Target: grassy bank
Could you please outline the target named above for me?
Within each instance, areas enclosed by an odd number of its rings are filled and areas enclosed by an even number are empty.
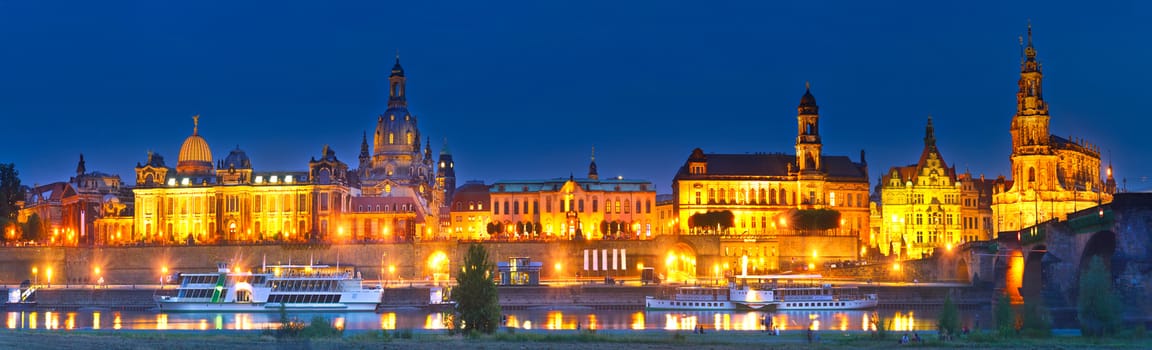
[[[888,349],[904,347],[922,349],[1101,349],[1152,349],[1152,342],[1147,339],[1107,339],[1097,340],[1075,336],[1058,336],[1034,339],[1024,338],[1000,339],[980,334],[948,342],[936,340],[934,334],[921,334],[925,342],[898,345],[895,337],[879,340],[866,333],[821,331],[819,341],[810,345],[804,332],[789,332],[778,337],[756,332],[734,331],[697,334],[687,331],[604,331],[596,332],[521,330],[474,337],[450,336],[441,331],[373,331],[351,332],[340,337],[292,338],[277,338],[258,331],[204,332],[161,331],[0,331],[0,348],[21,349],[190,349],[228,350],[233,349],[437,349],[473,348],[494,349],[699,349],[762,349]]]

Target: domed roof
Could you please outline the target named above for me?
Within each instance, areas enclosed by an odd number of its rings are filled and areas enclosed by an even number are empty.
[[[178,157],[177,172],[182,175],[206,174],[211,172],[213,163],[210,149],[206,141],[202,137],[198,135],[198,121],[199,115],[193,117],[194,121],[194,129],[192,135],[186,138],[182,146]]]
[[[223,169],[229,168],[244,169],[251,169],[251,164],[250,159],[243,150],[242,151],[237,144],[236,149],[232,150],[224,160],[220,167]]]
[[[178,163],[182,163],[191,161],[200,162],[206,162],[211,163],[212,158],[210,149],[205,139],[195,133],[185,140],[181,148],[178,159]]]
[[[802,107],[816,107],[816,101],[814,97],[810,92],[810,88],[806,86],[806,91],[801,100],[800,105]]]

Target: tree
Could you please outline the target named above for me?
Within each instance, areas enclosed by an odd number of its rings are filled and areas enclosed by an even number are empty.
[[[959,311],[957,306],[953,303],[950,292],[946,297],[939,318],[937,325],[938,331],[941,335],[945,335],[954,336],[959,334]]]
[[[1039,297],[1035,298],[1026,298],[1023,308],[1022,323],[1022,330],[1026,336],[1037,337],[1046,337],[1051,336],[1051,319],[1048,311]]]
[[[452,292],[451,298],[456,304],[454,329],[465,333],[480,332],[490,334],[497,329],[501,315],[501,311],[498,300],[498,291],[493,277],[496,272],[485,248],[478,244],[471,244],[463,261],[463,271],[457,275],[457,286]]]
[[[36,213],[31,213],[23,226],[22,240],[37,240],[41,239],[41,226],[42,224],[39,215]]]
[[[793,211],[790,220],[796,229],[805,230],[826,230],[838,228],[841,215],[839,211],[828,209],[807,209]]]
[[[19,206],[17,204],[25,198],[17,171],[12,163],[0,164],[0,229],[7,231],[14,228],[18,221]],[[3,235],[3,239],[9,239],[8,235]]]
[[[1092,337],[1101,337],[1115,333],[1120,326],[1121,318],[1121,312],[1117,297],[1112,289],[1112,283],[1111,274],[1100,256],[1093,256],[1090,260],[1087,270],[1082,273],[1079,286],[1078,307],[1078,315],[1082,335]]]
[[[994,308],[994,315],[998,332],[1001,337],[1006,337],[1012,334],[1014,327],[1014,313],[1012,309],[1010,301],[1007,295],[1000,295]]]

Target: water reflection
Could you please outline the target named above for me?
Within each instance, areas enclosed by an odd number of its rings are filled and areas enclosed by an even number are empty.
[[[692,330],[699,326],[713,330],[751,331],[764,330],[767,323],[785,332],[807,329],[841,331],[873,331],[882,323],[884,328],[895,331],[930,330],[935,323],[938,312],[917,310],[825,311],[740,312],[730,311],[637,311],[567,309],[563,310],[505,310],[503,326],[522,329],[569,330],[584,329],[655,330]],[[8,311],[4,329],[108,329],[108,313],[111,313],[111,330],[195,330],[202,331],[225,330],[254,330],[275,329],[281,322],[279,313],[178,313],[122,312],[92,310],[67,312],[45,311]],[[436,330],[446,329],[448,317],[441,313],[416,310],[398,310],[382,313],[307,313],[289,314],[289,317],[306,322],[317,316],[325,318],[336,327],[349,330],[378,330],[413,329]],[[972,327],[974,318],[992,319],[988,311],[964,311],[961,316],[962,325]]]

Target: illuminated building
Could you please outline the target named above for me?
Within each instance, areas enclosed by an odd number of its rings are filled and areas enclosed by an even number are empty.
[[[649,181],[618,178],[601,179],[598,175],[596,165],[593,157],[587,178],[556,178],[547,180],[497,181],[489,187],[492,206],[493,238],[510,239],[651,239],[655,224],[655,190]]]
[[[695,149],[675,176],[673,185],[678,223],[682,232],[704,230],[688,226],[692,214],[728,210],[735,215],[734,233],[763,234],[792,234],[786,223],[779,220],[778,214],[798,209],[827,208],[839,211],[844,222],[839,231],[849,235],[856,235],[868,226],[868,183],[865,159],[857,163],[844,156],[829,156],[821,154],[822,146],[818,130],[818,108],[810,91],[806,91],[799,107],[796,155],[775,153],[731,154],[706,154],[699,148]]]
[[[372,230],[366,235],[394,235],[399,231],[404,238],[434,238],[434,231],[440,228],[440,208],[451,198],[445,198],[443,194],[447,187],[438,187],[430,143],[427,139],[422,152],[420,145],[421,136],[417,124],[417,118],[408,111],[405,73],[397,56],[389,78],[389,94],[388,107],[384,113],[378,116],[371,149],[365,136],[362,142],[359,157],[359,167],[355,172],[356,181],[354,185],[360,191],[355,208],[363,204],[365,208],[391,208],[392,212],[410,213],[382,218],[375,223],[364,222],[362,217],[357,219],[361,227]],[[367,212],[360,212],[357,208],[358,217]]]
[[[858,163],[845,156],[822,155],[818,108],[814,97],[808,88],[797,109],[798,132],[795,143],[796,155],[776,153],[727,154],[707,154],[697,147],[673,179],[675,222],[682,234],[719,234],[750,237],[758,236],[767,242],[780,242],[779,256],[772,252],[766,267],[774,266],[776,258],[806,259],[814,248],[821,251],[818,255],[848,259],[857,257],[857,238],[866,239],[869,225],[869,183],[863,151]],[[795,229],[788,219],[789,215],[800,209],[831,209],[840,213],[839,228],[817,232]],[[727,211],[734,215],[734,227],[718,233],[715,227],[693,227],[692,215]]]
[[[122,187],[120,176],[94,171],[87,171],[84,158],[81,153],[75,175],[66,182],[59,182],[43,186],[37,186],[29,191],[23,207],[20,212],[20,220],[24,222],[34,213],[39,217],[41,222],[39,242],[62,245],[89,245],[101,243],[100,226],[97,221],[104,213],[125,214],[125,209],[131,206],[132,200],[130,189]],[[113,228],[121,231],[130,230],[130,222],[126,225],[122,222]]]
[[[255,172],[249,157],[237,147],[213,169],[210,148],[198,132],[198,119],[193,132],[183,143],[175,172],[167,167],[161,155],[150,152],[145,163],[136,167],[135,207],[133,236],[107,241],[111,243],[143,242],[168,244],[275,241],[303,241],[329,238],[351,202],[347,178],[347,166],[337,160],[334,151],[325,146],[321,158],[310,162],[308,172]]]
[[[972,178],[970,174],[957,174],[955,167],[949,167],[937,147],[931,118],[929,118],[924,139],[924,146],[918,162],[909,166],[893,167],[881,177],[877,190],[881,195],[881,205],[875,219],[879,225],[879,236],[874,233],[868,242],[870,247],[879,249],[882,254],[918,258],[930,255],[937,248],[949,249],[965,242],[991,239],[991,212],[989,194],[980,190],[989,188],[990,181]]]
[[[464,240],[478,240],[491,238],[486,229],[491,221],[491,201],[488,186],[481,181],[469,181],[454,191],[450,211],[450,231],[453,238]]]
[[[397,59],[389,78],[390,85],[388,109],[378,117],[371,148],[364,133],[359,156],[359,168],[353,169],[337,158],[334,150],[325,145],[319,157],[310,159],[307,171],[256,172],[247,154],[237,147],[214,165],[211,149],[199,132],[199,117],[194,117],[194,132],[183,141],[175,169],[170,168],[161,154],[149,152],[146,161],[136,167],[136,186],[132,189],[133,205],[131,214],[118,213],[108,207],[96,224],[100,244],[124,244],[138,242],[162,244],[196,244],[226,242],[313,242],[407,241],[435,237],[441,204],[448,201],[455,186],[454,163],[446,148],[441,154],[439,174],[434,173],[430,144],[426,143],[422,151],[415,117],[407,111],[405,74]]]
[[[1099,148],[1084,141],[1050,135],[1048,106],[1043,98],[1041,65],[1036,58],[1030,26],[1022,63],[1017,95],[1017,110],[1010,127],[1012,142],[1011,167],[1012,179],[998,184],[993,198],[994,228],[998,232],[1018,230],[1051,219],[1064,219],[1067,213],[1111,202],[1116,185],[1109,165],[1105,178],[1100,177],[1101,166]]]

